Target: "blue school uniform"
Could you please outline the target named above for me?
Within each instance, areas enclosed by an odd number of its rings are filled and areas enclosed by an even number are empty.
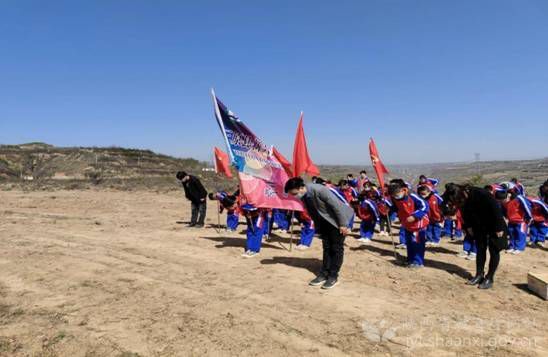
[[[246,250],[247,250],[259,253],[261,247],[261,243],[265,230],[266,225],[265,218],[265,212],[261,209],[256,208],[249,204],[247,204],[242,206],[246,216],[247,225],[246,236]]]
[[[443,230],[441,234],[442,237],[450,237],[451,239],[456,238],[461,238],[463,234],[462,229],[457,228],[457,226],[456,221],[450,218],[446,218],[444,222],[444,226]]]
[[[469,254],[476,254],[477,252],[477,247],[476,242],[473,238],[473,237],[467,234],[466,234],[463,241],[463,251]]]
[[[313,221],[306,221],[302,223],[302,225],[300,239],[299,243],[300,245],[304,245],[309,247],[311,244],[315,234],[315,230]]]
[[[239,222],[239,215],[233,212],[227,211],[227,229],[231,231],[235,231],[237,229]]]
[[[377,206],[375,202],[369,199],[364,199],[361,203],[358,209],[359,216],[362,220],[360,226],[360,237],[368,239],[372,239],[374,233],[374,229],[380,217],[379,215]]]
[[[282,230],[286,231],[289,230],[290,223],[288,219],[287,211],[285,210],[277,209],[273,209],[272,213],[273,219],[273,223],[276,223],[277,227]]]

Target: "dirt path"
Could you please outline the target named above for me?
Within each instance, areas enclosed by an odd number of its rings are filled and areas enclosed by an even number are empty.
[[[394,265],[390,240],[385,237],[364,248],[352,238],[348,239],[341,284],[330,292],[307,286],[320,264],[321,247],[317,239],[306,252],[287,252],[276,242],[265,243],[259,257],[242,259],[245,234],[218,234],[212,229],[186,229],[178,221],[188,217],[189,207],[180,194],[159,194],[143,192],[71,191],[27,193],[13,191],[0,194],[0,355],[85,356],[292,355],[433,355],[510,355],[547,356],[548,303],[524,290],[528,270],[548,271],[547,250],[529,249],[521,256],[504,256],[494,290],[484,291],[463,284],[475,263],[454,256],[461,246],[447,242],[427,253],[427,267],[419,272]],[[216,221],[214,207],[210,205],[208,222]]]

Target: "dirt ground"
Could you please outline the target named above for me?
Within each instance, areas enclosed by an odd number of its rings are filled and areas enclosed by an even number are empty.
[[[348,238],[340,285],[329,291],[306,285],[320,266],[321,244],[316,238],[310,250],[288,252],[278,242],[288,245],[288,234],[283,234],[264,244],[260,256],[250,259],[241,258],[246,235],[218,233],[212,228],[187,229],[180,221],[188,220],[189,206],[180,193],[89,191],[42,192],[3,191],[0,196],[0,356],[129,356],[320,355],[324,356],[355,355],[463,356],[476,355],[506,356],[511,355],[548,356],[548,303],[526,290],[527,271],[548,271],[547,250],[530,248],[521,256],[503,255],[494,290],[482,291],[464,284],[475,263],[456,257],[461,245],[445,241],[440,247],[428,249],[426,268],[418,271],[406,269],[394,263],[390,238],[381,237],[368,246],[362,246],[352,237]],[[215,206],[208,207],[208,223],[216,223]]]

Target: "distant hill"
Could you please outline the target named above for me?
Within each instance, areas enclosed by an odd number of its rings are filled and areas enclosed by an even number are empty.
[[[100,148],[96,147],[56,147],[48,144],[36,142],[18,145],[0,145],[0,181],[10,182],[29,181],[45,183],[66,183],[82,181],[94,183],[135,180],[146,178],[169,178],[170,183],[176,171],[185,170],[194,174],[200,174],[205,170],[210,169],[208,164],[191,158],[177,158],[153,152],[149,150],[131,149],[115,147]],[[204,171],[207,175],[211,176],[212,172]]]
[[[138,187],[151,188],[178,188],[173,177],[176,171],[185,170],[200,177],[208,189],[232,189],[237,185],[237,180],[230,180],[214,175],[209,164],[190,158],[177,158],[145,150],[114,147],[57,147],[44,143],[34,142],[18,145],[0,145],[0,181],[21,184],[31,188],[65,187],[82,188],[87,186],[100,184],[108,187],[130,189]],[[420,174],[440,178],[442,185],[449,182],[471,182],[477,185],[506,181],[515,176],[532,192],[536,192],[539,185],[548,178],[548,158],[535,160],[505,161],[403,165],[387,165],[391,172],[388,178],[401,177],[415,185]],[[360,170],[365,168],[371,178],[376,179],[371,166],[321,165],[320,169],[323,177],[336,182],[350,173],[357,175]]]
[[[402,178],[411,183],[416,184],[421,174],[440,179],[442,186],[450,182],[460,183],[469,182],[479,186],[507,181],[514,177],[518,179],[528,188],[528,192],[535,194],[540,184],[548,179],[548,158],[529,160],[503,161],[491,161],[448,163],[401,165],[387,165],[390,171],[388,178]],[[356,175],[360,170],[364,169],[368,172],[368,176],[376,180],[374,169],[370,166],[319,166],[323,176],[332,180],[337,180],[349,173]]]

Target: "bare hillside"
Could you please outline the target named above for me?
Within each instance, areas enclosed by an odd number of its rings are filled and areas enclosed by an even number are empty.
[[[10,186],[22,186],[28,189],[73,188],[83,188],[97,185],[109,188],[126,189],[142,188],[163,190],[176,188],[173,177],[176,171],[185,170],[199,176],[209,189],[233,189],[238,182],[217,176],[212,171],[210,164],[190,158],[182,159],[145,150],[114,147],[103,148],[93,147],[56,147],[42,143],[30,143],[19,145],[0,145],[0,181]],[[387,165],[391,172],[388,178],[401,177],[410,182],[416,183],[420,174],[441,178],[441,185],[450,182],[470,182],[480,185],[507,180],[513,177],[519,178],[531,193],[536,193],[538,186],[548,178],[548,158],[519,161],[501,161],[400,165]],[[370,177],[376,178],[371,166],[320,165],[322,176],[335,182],[351,173],[357,175],[360,170],[366,168]]]

